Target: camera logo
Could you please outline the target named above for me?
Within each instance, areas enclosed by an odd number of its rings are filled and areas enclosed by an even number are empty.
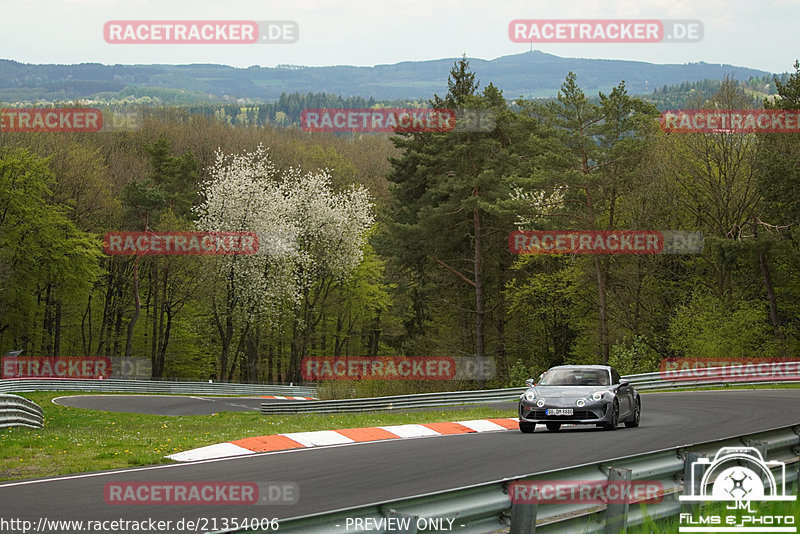
[[[692,464],[692,484],[687,489],[699,488],[700,495],[684,495],[678,498],[682,501],[739,501],[750,500],[773,501],[795,501],[797,496],[786,495],[785,482],[785,463],[778,461],[765,461],[758,450],[752,447],[723,447],[718,451],[713,460],[706,458],[700,458]],[[772,472],[772,468],[781,468],[781,486],[779,494],[777,480]],[[700,485],[695,487],[695,480],[700,477]]]

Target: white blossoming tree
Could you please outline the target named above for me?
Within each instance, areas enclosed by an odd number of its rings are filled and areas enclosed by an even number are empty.
[[[516,226],[518,230],[533,230],[540,224],[542,220],[556,212],[563,207],[567,189],[569,188],[556,186],[549,193],[544,189],[527,189],[519,187],[514,187],[510,195],[513,201],[520,207],[520,211],[516,216]]]
[[[341,192],[334,192],[331,185],[331,175],[326,171],[304,174],[296,170],[288,171],[284,184],[292,211],[293,223],[298,230],[296,235],[297,255],[294,264],[294,282],[300,293],[293,310],[292,340],[289,376],[299,380],[299,360],[307,354],[311,336],[321,317],[316,311],[323,305],[337,282],[341,282],[353,274],[363,259],[363,250],[367,232],[374,222],[370,193],[360,186]]]
[[[370,194],[362,186],[342,192],[332,191],[330,174],[326,171],[303,173],[294,168],[279,174],[263,146],[252,152],[227,156],[220,153],[202,189],[204,201],[194,209],[198,216],[197,228],[204,231],[250,231],[258,233],[259,245],[257,254],[215,257],[213,261],[216,269],[209,271],[214,323],[221,338],[220,377],[231,379],[234,373],[238,355],[249,345],[248,364],[254,372],[257,361],[257,332],[262,323],[279,329],[282,317],[290,313],[293,320],[293,336],[290,375],[297,376],[299,360],[307,350],[307,341],[315,324],[314,309],[325,301],[332,282],[350,276],[360,264],[366,233],[373,223]],[[230,352],[238,330],[239,343],[232,356]]]

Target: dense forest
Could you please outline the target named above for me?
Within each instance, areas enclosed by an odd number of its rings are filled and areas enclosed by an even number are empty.
[[[658,127],[659,108],[652,100],[630,96],[623,81],[606,93],[586,95],[571,72],[554,100],[509,100],[491,83],[482,86],[465,58],[452,67],[445,96],[431,95],[432,107],[491,109],[498,119],[490,132],[333,135],[286,127],[304,107],[368,107],[375,100],[314,94],[286,94],[272,107],[183,106],[146,111],[141,129],[127,132],[35,133],[0,132],[0,354],[19,349],[26,355],[94,355],[149,358],[154,377],[263,382],[299,382],[299,362],[304,356],[468,355],[496,361],[497,376],[486,385],[514,385],[556,363],[613,363],[623,374],[655,370],[663,357],[796,356],[800,323],[799,234],[800,134],[667,134]],[[703,232],[706,246],[699,255],[515,255],[508,250],[508,234],[516,229],[647,229]],[[260,253],[254,256],[108,256],[101,244],[106,231],[251,230],[259,233]],[[764,91],[770,80],[755,80],[748,89],[728,77],[682,101],[694,107],[800,109],[800,66],[793,74],[774,83],[774,99],[754,100],[753,91]]]

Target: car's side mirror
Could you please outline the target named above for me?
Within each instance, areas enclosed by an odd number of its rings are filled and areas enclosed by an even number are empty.
[[[619,383],[620,386],[622,387],[630,385],[630,383],[629,381],[621,380]]]
[[[527,379],[525,382],[526,386],[528,387],[532,387],[535,385],[533,379]]]

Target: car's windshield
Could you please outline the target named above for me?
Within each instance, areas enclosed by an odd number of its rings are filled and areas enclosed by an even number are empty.
[[[606,386],[610,384],[609,375],[608,371],[601,369],[554,369],[546,372],[539,383],[539,385],[546,386]]]

